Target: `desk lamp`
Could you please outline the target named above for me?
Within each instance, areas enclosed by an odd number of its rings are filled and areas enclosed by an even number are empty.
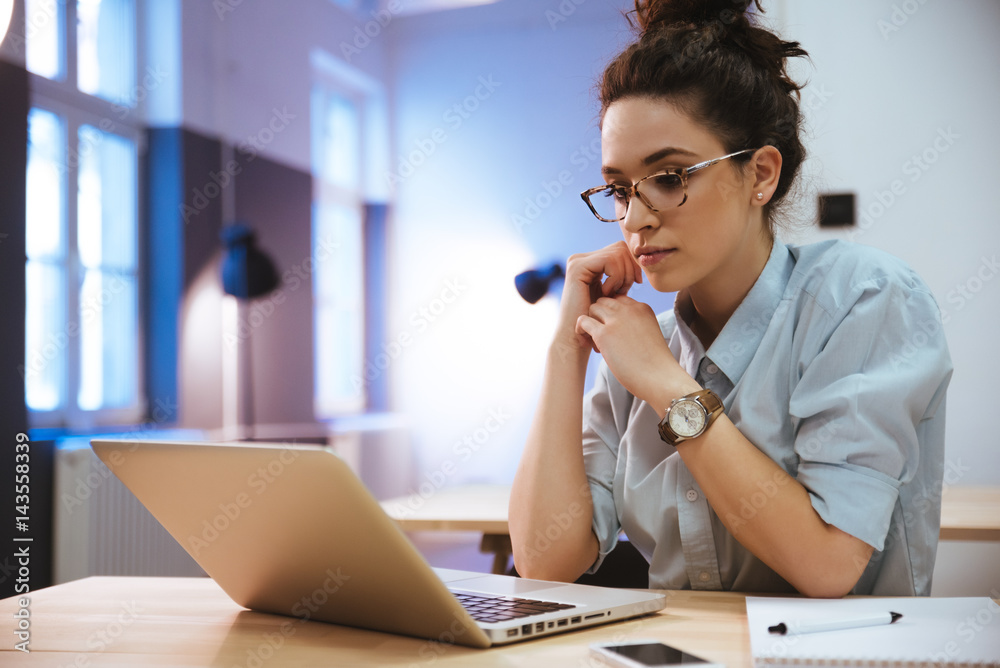
[[[565,274],[561,265],[556,262],[547,267],[525,271],[515,276],[515,285],[518,292],[526,302],[534,304],[547,294],[553,281],[564,278]]]
[[[220,235],[224,245],[224,254],[221,265],[221,274],[224,293],[237,298],[240,322],[245,321],[249,301],[275,289],[279,283],[278,275],[272,260],[256,245],[254,232],[247,224],[235,223],[223,228]],[[241,427],[245,427],[245,440],[253,440],[254,413],[251,342],[250,337],[237,336],[239,353],[238,372],[241,386],[243,410],[241,417]]]

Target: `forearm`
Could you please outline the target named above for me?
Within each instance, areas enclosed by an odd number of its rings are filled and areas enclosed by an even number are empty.
[[[523,577],[567,581],[574,580],[588,568],[597,557],[597,541],[592,530],[593,509],[585,472],[582,448],[582,408],[588,350],[579,351],[553,344],[548,355],[541,396],[512,488],[509,512],[509,527],[516,567]]]
[[[871,555],[872,548],[858,539],[824,522],[812,506],[807,490],[772,460],[751,444],[724,414],[699,438],[678,444],[677,450],[701,488],[710,504],[727,528],[740,543],[805,595],[824,597],[839,597],[849,592],[859,578]]]

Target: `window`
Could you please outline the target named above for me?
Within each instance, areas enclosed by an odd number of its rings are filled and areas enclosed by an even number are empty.
[[[315,409],[319,418],[361,411],[365,406],[363,359],[365,342],[364,240],[363,236],[364,202],[362,187],[362,152],[363,121],[361,100],[325,84],[314,87],[312,104],[314,196],[313,216],[314,280],[314,334],[316,361]]]
[[[26,327],[25,396],[33,426],[84,427],[139,419],[142,409],[138,257],[139,203],[138,162],[141,145],[136,83],[136,0],[26,0],[27,35],[26,64],[31,73],[32,107],[29,116],[26,225]]]

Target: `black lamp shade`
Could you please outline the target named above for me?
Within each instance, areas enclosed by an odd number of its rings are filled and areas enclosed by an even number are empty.
[[[254,232],[246,224],[236,223],[223,228],[220,235],[225,247],[225,251],[221,267],[222,282],[225,293],[243,299],[252,299],[263,295],[275,289],[279,284],[278,274],[271,259],[256,246]]]
[[[519,274],[515,277],[515,286],[518,292],[525,301],[534,304],[547,294],[553,281],[564,277],[564,270],[557,262],[545,268],[528,270]]]

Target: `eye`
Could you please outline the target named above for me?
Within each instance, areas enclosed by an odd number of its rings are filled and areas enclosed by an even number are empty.
[[[656,176],[651,179],[653,181],[656,188],[667,190],[682,188],[682,180],[679,174],[671,172],[668,172],[663,174]]]
[[[602,191],[605,197],[610,197],[614,198],[616,202],[627,202],[629,195],[629,189],[623,186],[615,185],[610,185],[603,191]]]

